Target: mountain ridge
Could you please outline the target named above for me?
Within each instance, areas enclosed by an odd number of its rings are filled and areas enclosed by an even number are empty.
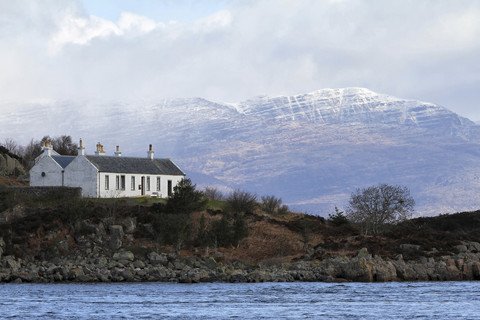
[[[350,194],[357,188],[379,183],[402,184],[410,188],[417,203],[418,213],[425,215],[478,209],[480,189],[477,166],[480,159],[480,126],[440,106],[420,101],[397,98],[360,88],[324,89],[294,96],[258,97],[238,103],[213,102],[202,98],[168,99],[116,103],[95,101],[73,102],[49,102],[11,107],[0,116],[1,136],[16,138],[24,136],[24,141],[48,135],[68,134],[83,141],[92,154],[94,144],[100,141],[105,145],[107,152],[119,144],[124,155],[143,155],[142,151],[151,142],[160,157],[171,157],[200,186],[214,185],[225,191],[240,188],[261,194],[276,194],[294,208],[326,216],[335,206],[344,207]]]

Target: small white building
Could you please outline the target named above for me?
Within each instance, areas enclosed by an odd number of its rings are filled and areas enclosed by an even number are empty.
[[[122,157],[118,147],[113,156],[106,156],[102,145],[98,143],[95,155],[86,155],[81,139],[77,156],[69,156],[53,155],[50,144],[44,145],[42,156],[38,158],[36,163],[30,171],[30,186],[58,186],[81,187],[83,197],[108,198],[120,197],[151,196],[165,198],[172,194],[174,187],[185,177],[185,173],[170,159],[155,159],[151,144],[145,158],[133,157]]]

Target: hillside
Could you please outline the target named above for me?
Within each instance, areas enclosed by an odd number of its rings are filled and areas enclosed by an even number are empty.
[[[268,215],[258,207],[244,215],[249,234],[235,245],[200,245],[198,239],[203,225],[208,227],[228,216],[228,211],[223,211],[224,203],[216,201],[209,204],[210,209],[193,213],[191,216],[163,213],[157,210],[163,201],[154,199],[102,200],[66,199],[65,195],[27,196],[16,193],[13,199],[10,189],[1,189],[0,196],[3,221],[0,225],[0,281],[183,281],[345,281],[375,281],[480,279],[480,211],[413,219],[397,225],[392,225],[383,236],[362,236],[355,227],[350,225],[337,226],[320,217],[289,212],[281,215]]]
[[[0,125],[8,132],[14,132],[14,138],[26,143],[33,137],[39,139],[45,135],[69,134],[75,138],[82,138],[90,155],[98,141],[104,145],[107,153],[113,153],[117,144],[125,156],[144,156],[149,143],[153,144],[156,157],[171,157],[199,186],[215,186],[222,190],[243,189],[262,195],[267,192],[282,198],[289,206],[297,210],[326,217],[337,206],[345,206],[351,193],[357,188],[380,183],[407,186],[416,201],[417,216],[477,210],[480,206],[480,175],[478,167],[480,160],[480,126],[442,107],[430,103],[393,97],[360,88],[325,89],[305,94],[285,97],[258,97],[239,103],[214,102],[199,98],[175,99],[156,101],[53,101],[2,106],[6,111],[0,117]],[[38,122],[40,115],[46,113],[57,115]]]

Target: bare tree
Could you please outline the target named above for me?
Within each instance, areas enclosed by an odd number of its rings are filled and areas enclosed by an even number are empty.
[[[414,199],[410,196],[410,192],[408,188],[403,186],[393,186],[385,184],[380,184],[377,186],[372,186],[365,188],[356,190],[351,196],[347,210],[347,216],[349,220],[360,225],[362,232],[366,234],[370,232],[373,234],[380,234],[386,224],[398,222],[409,218],[414,209],[415,203]]]
[[[28,171],[34,164],[35,159],[41,152],[41,145],[39,141],[34,141],[32,138],[30,142],[27,146],[24,147],[20,147],[19,152],[21,155],[23,159],[23,164]]]
[[[252,213],[257,205],[257,195],[244,191],[234,190],[226,199],[228,206],[231,212],[235,214],[246,213]]]
[[[278,212],[279,208],[280,208],[282,203],[282,199],[280,198],[276,198],[275,196],[271,195],[269,196],[263,196],[261,197],[262,201],[262,207],[265,212],[272,215]]]
[[[52,140],[53,149],[57,152],[62,155],[77,155],[78,144],[72,142],[72,140],[71,136],[63,135],[62,136],[56,137]]]
[[[215,187],[206,187],[203,193],[204,193],[205,197],[209,198],[211,200],[223,200],[224,198],[224,196],[221,191],[220,191]]]
[[[18,156],[19,156],[19,145],[11,138],[6,138],[3,143],[0,144],[2,146],[6,148],[9,152]]]

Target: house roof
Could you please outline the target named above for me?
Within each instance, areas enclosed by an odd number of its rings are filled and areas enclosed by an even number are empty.
[[[52,155],[52,157],[63,169],[75,159],[75,156],[66,156],[56,155]]]
[[[146,174],[177,175],[186,175],[169,159],[155,159],[143,158],[127,157],[105,156],[84,156],[101,172],[125,173]]]

